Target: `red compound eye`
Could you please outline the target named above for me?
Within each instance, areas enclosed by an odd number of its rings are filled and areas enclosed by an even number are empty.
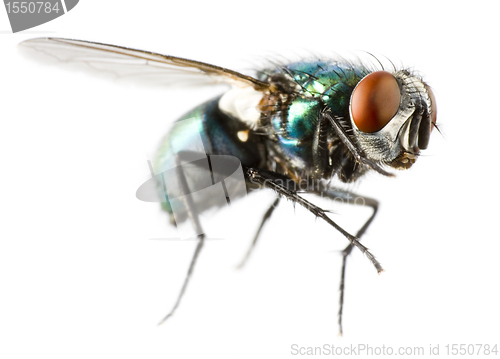
[[[362,79],[353,92],[351,99],[351,112],[354,123],[360,131],[371,133],[381,130],[393,117],[398,111],[401,97],[400,90],[397,81],[391,73],[384,71],[378,71],[368,75]]]

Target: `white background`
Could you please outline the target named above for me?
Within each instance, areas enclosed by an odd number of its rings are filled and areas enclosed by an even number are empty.
[[[374,347],[424,346],[440,344],[440,354],[445,354],[445,344],[500,344],[498,199],[497,140],[499,128],[498,13],[495,2],[381,2],[267,2],[86,1],[61,18],[27,31],[11,35],[6,13],[0,10],[0,157],[1,168],[0,205],[0,357],[5,358],[257,358],[283,358],[291,356],[291,345],[305,346],[368,344]],[[334,51],[371,51],[418,71],[435,90],[442,133],[433,132],[430,145],[412,169],[392,179],[372,174],[353,189],[381,200],[380,214],[363,240],[387,270],[379,277],[367,259],[355,250],[348,267],[343,338],[337,337],[338,286],[341,258],[337,251],[347,244],[343,237],[305,211],[284,202],[266,228],[248,266],[240,272],[235,269],[273,196],[263,191],[218,214],[214,225],[228,230],[226,240],[207,242],[185,297],[176,315],[161,327],[156,324],[168,312],[179,290],[196,243],[150,240],[171,235],[173,229],[157,205],[136,200],[135,191],[148,177],[147,162],[172,120],[221,90],[188,90],[135,87],[24,60],[15,47],[21,40],[42,36],[57,36],[105,42],[180,56],[245,71],[262,62],[262,58],[309,52],[332,56]],[[369,212],[318,202],[337,213],[331,217],[353,232]]]

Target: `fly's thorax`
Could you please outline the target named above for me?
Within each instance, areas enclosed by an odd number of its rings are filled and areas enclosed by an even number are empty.
[[[269,151],[285,173],[289,174],[294,173],[299,177],[303,174],[310,178],[320,179],[331,176],[333,166],[342,179],[348,181],[353,180],[354,176],[343,176],[347,172],[338,167],[347,166],[354,167],[350,158],[345,159],[344,156],[348,156],[330,124],[320,124],[321,112],[325,107],[329,107],[336,117],[348,119],[349,115],[349,103],[350,95],[356,83],[363,77],[357,69],[335,63],[313,63],[296,63],[282,69],[283,73],[274,74],[267,79],[271,84],[269,93],[265,94],[259,105],[261,113],[261,127],[268,140]],[[328,158],[329,154],[338,158]]]
[[[367,76],[360,81],[352,93],[349,110],[354,136],[359,146],[371,160],[383,163],[397,169],[407,169],[414,163],[421,149],[426,149],[433,124],[435,121],[435,104],[432,99],[432,91],[421,79],[404,70],[392,73],[384,71],[377,71]]]

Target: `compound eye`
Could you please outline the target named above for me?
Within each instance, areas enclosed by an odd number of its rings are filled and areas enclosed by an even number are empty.
[[[378,71],[368,75],[361,80],[355,88],[351,97],[351,112],[354,123],[360,131],[371,133],[381,130],[394,116],[398,112],[401,96],[399,87],[395,78],[391,73],[384,71]]]

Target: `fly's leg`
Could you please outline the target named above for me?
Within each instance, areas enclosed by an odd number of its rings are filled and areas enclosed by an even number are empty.
[[[343,331],[342,323],[343,313],[343,308],[345,288],[345,284],[346,262],[347,258],[352,251],[354,245],[350,244],[342,251],[343,259],[341,272],[340,291],[339,307],[338,318],[339,330],[339,334],[342,335]],[[372,215],[369,218],[356,234],[356,237],[360,238],[372,222],[377,212],[378,208],[378,203],[379,202],[375,201],[376,204],[372,207],[373,209]]]
[[[346,191],[334,189],[326,189],[325,191],[319,192],[314,192],[317,194],[328,198],[350,204],[371,207],[373,211],[371,215],[360,229],[359,229],[355,236],[360,239],[372,222],[377,214],[379,202],[375,199],[359,195]],[[354,246],[351,242],[342,252],[343,259],[342,264],[340,286],[339,312],[338,313],[339,335],[342,335],[343,331],[342,323],[345,285],[346,261]]]
[[[280,201],[280,197],[278,197],[269,208],[266,212],[256,233],[251,244],[246,253],[244,257],[240,263],[236,268],[241,269],[246,263],[249,258],[251,253],[255,246],[260,235],[262,229],[267,221],[271,216],[275,209],[278,205]]]
[[[179,293],[176,301],[170,312],[159,322],[159,325],[163,324],[164,322],[174,314],[181,301],[191,277],[193,271],[198,257],[200,253],[204,243],[205,235],[201,233],[198,237],[198,242],[185,278],[180,292]]]
[[[384,270],[373,254],[364,246],[360,243],[356,237],[347,232],[326,215],[326,211],[313,204],[297,194],[295,190],[284,185],[282,176],[270,171],[243,166],[245,178],[252,183],[260,185],[273,190],[279,195],[284,197],[302,206],[318,217],[322,219],[339,231],[342,234],[355,246],[365,254],[379,273]]]
[[[342,142],[348,149],[357,161],[358,162],[367,166],[371,168],[381,174],[389,177],[393,177],[394,175],[386,171],[373,161],[368,159],[365,154],[348,135],[345,129],[341,125],[338,117],[333,115],[330,109],[325,107],[325,109],[321,112],[321,116],[329,121],[336,133],[339,138]]]
[[[162,324],[174,314],[182,299],[188,285],[199,255],[204,244],[205,236],[201,225],[196,207],[191,197],[188,195],[183,197],[184,204],[186,208],[189,217],[192,222],[198,236],[198,242],[181,289],[179,293],[176,301],[170,312],[159,322],[159,326]],[[178,155],[175,156],[176,164],[176,174],[183,194],[189,194],[190,192],[189,187]]]

